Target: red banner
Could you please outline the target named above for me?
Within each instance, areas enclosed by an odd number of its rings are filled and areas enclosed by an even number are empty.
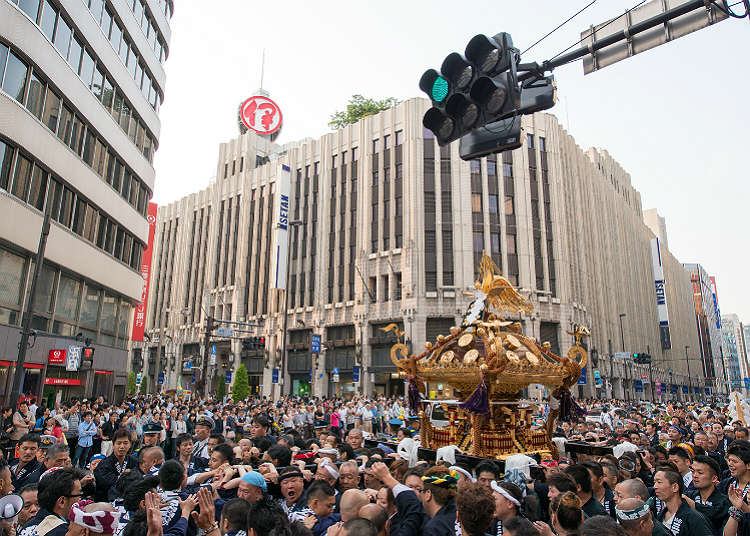
[[[145,323],[152,262],[153,244],[154,240],[157,214],[157,204],[149,202],[147,214],[147,220],[149,224],[148,243],[143,253],[141,270],[141,274],[144,280],[140,304],[136,307],[134,317],[132,335],[132,340],[142,342],[144,338]]]
[[[66,349],[50,349],[48,357],[48,365],[65,365],[66,353]]]
[[[94,374],[109,375],[113,374],[112,373],[112,371],[104,370],[100,370],[96,369],[98,370],[94,370]]]
[[[81,386],[81,380],[79,379],[55,378],[46,377],[44,383],[46,385],[51,385],[74,386]]]

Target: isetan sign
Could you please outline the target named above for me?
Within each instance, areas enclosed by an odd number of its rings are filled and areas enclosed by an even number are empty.
[[[66,349],[53,349],[49,351],[48,360],[48,365],[54,365],[65,366],[66,360]]]
[[[135,310],[132,334],[132,340],[142,342],[144,337],[145,323],[152,262],[153,244],[154,240],[157,212],[157,205],[154,203],[148,203],[147,219],[149,224],[148,243],[143,253],[142,262],[141,273],[143,280],[142,294],[140,303]]]

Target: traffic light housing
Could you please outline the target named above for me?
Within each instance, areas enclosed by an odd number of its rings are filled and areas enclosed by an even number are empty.
[[[632,354],[633,360],[635,363],[642,364],[650,364],[651,362],[651,355],[647,353],[638,352]]]
[[[95,348],[91,346],[87,345],[82,348],[81,353],[81,363],[80,370],[82,371],[91,370],[93,367]]]
[[[470,40],[466,47],[464,56],[455,52],[448,55],[442,63],[440,71],[429,69],[421,77],[419,86],[431,99],[432,107],[424,114],[423,125],[433,132],[439,144],[443,146],[479,128],[515,114],[520,105],[521,93],[516,70],[519,54],[513,46],[511,36],[506,33],[500,33],[492,37],[477,35]]]
[[[248,337],[242,340],[242,346],[243,350],[251,351],[256,350],[265,350],[265,336],[254,336],[252,337]]]

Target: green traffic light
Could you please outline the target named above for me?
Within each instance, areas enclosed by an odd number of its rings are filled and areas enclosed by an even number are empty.
[[[436,102],[442,102],[446,98],[449,91],[449,87],[448,83],[446,79],[440,76],[438,76],[433,83],[431,91],[431,95],[432,99]]]

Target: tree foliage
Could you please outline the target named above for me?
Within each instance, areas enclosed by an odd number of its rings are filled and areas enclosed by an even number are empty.
[[[131,371],[128,376],[127,385],[127,392],[129,396],[135,395],[137,389],[136,376],[136,371]]]
[[[391,97],[383,100],[378,100],[366,98],[358,94],[354,94],[350,99],[345,111],[338,111],[330,116],[329,127],[336,129],[340,129],[355,123],[364,117],[375,114],[392,107],[400,102],[396,99]]]
[[[249,391],[248,374],[244,364],[241,364],[237,370],[232,392],[232,399],[236,402],[243,400],[249,395]]]
[[[147,395],[147,378],[143,377],[142,380],[140,389],[140,393],[145,395],[146,393]]]
[[[218,383],[218,385],[216,395],[216,399],[221,402],[223,402],[223,400],[226,394],[226,386],[225,379],[224,377],[220,377]]]

